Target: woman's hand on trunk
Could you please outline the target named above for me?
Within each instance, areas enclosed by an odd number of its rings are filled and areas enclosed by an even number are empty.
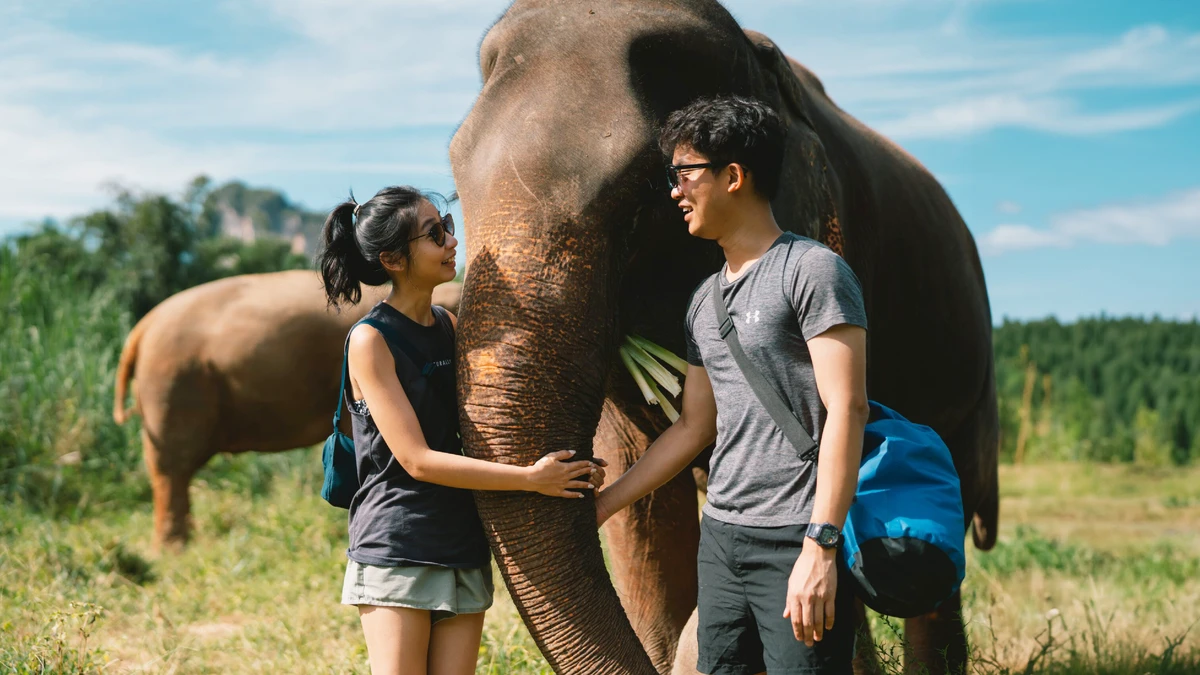
[[[596,469],[602,470],[597,464],[587,460],[570,462],[566,461],[575,455],[574,451],[565,450],[547,454],[526,470],[530,490],[549,496],[569,498],[582,498],[585,494],[571,490],[594,489],[597,484],[590,482]]]

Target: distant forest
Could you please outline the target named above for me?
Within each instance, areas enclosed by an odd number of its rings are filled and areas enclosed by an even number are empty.
[[[281,193],[233,182],[217,187],[198,177],[180,197],[122,192],[110,207],[0,241],[0,300],[6,321],[0,323],[0,497],[70,491],[61,478],[63,453],[78,452],[85,468],[117,485],[141,463],[131,428],[114,426],[111,417],[113,372],[122,343],[132,325],[161,300],[185,288],[230,275],[309,267],[323,217],[289,202]],[[1103,317],[1062,324],[1052,319],[1026,322],[1006,321],[994,331],[1001,423],[1001,457],[1010,462],[1067,461],[1129,462],[1149,466],[1181,465],[1200,460],[1200,323]]]
[[[1007,321],[993,332],[1001,406],[1003,454],[1014,461],[1038,459],[1129,461],[1147,465],[1183,464],[1200,459],[1200,323],[1161,320],[1099,317],[1063,324],[1051,319],[1028,322]]]

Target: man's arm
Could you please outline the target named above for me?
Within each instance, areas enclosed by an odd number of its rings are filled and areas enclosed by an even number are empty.
[[[869,415],[866,388],[866,330],[857,326],[842,323],[807,341],[813,364],[818,392],[828,413],[821,433],[814,508],[811,523],[832,523],[841,530],[855,492],[862,450],[863,431]],[[824,630],[833,628],[837,583],[836,548],[826,549],[806,541],[789,580],[784,616],[791,619],[796,638],[810,645],[822,639]]]
[[[596,499],[597,525],[602,525],[610,516],[664,484],[685,468],[716,436],[716,405],[710,381],[703,367],[689,365],[683,392],[682,410],[678,419],[656,440],[649,446],[638,461],[608,488],[599,493]]]

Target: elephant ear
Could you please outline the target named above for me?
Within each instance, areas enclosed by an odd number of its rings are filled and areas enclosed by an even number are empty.
[[[799,66],[794,69],[792,64],[771,39],[755,31],[745,30],[746,36],[754,48],[768,94],[775,96],[776,109],[790,123],[788,144],[794,148],[789,154],[794,160],[785,162],[783,181],[792,181],[801,197],[795,207],[801,211],[806,235],[821,242],[840,255],[845,256],[845,242],[842,232],[836,199],[837,179],[829,166],[825,149],[807,111],[809,90],[823,96],[824,88],[814,74]]]

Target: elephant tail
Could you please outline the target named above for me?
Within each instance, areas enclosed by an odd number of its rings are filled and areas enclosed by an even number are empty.
[[[999,507],[998,483],[997,476],[993,472],[992,482],[987,488],[987,493],[977,506],[972,523],[972,538],[977,549],[986,551],[994,548],[997,538]]]
[[[988,379],[984,409],[988,431],[983,434],[983,440],[977,450],[980,454],[987,471],[980,486],[982,493],[977,500],[972,521],[972,538],[977,549],[985,551],[992,549],[997,542],[999,513],[999,487],[997,462],[999,449],[999,425],[993,364],[991,369],[993,374]]]
[[[123,424],[129,419],[130,415],[137,412],[136,395],[134,407],[128,410],[125,406],[128,384],[134,374],[140,340],[150,321],[148,315],[135,325],[126,340],[118,363],[116,375],[113,414],[114,421],[119,425]]]

